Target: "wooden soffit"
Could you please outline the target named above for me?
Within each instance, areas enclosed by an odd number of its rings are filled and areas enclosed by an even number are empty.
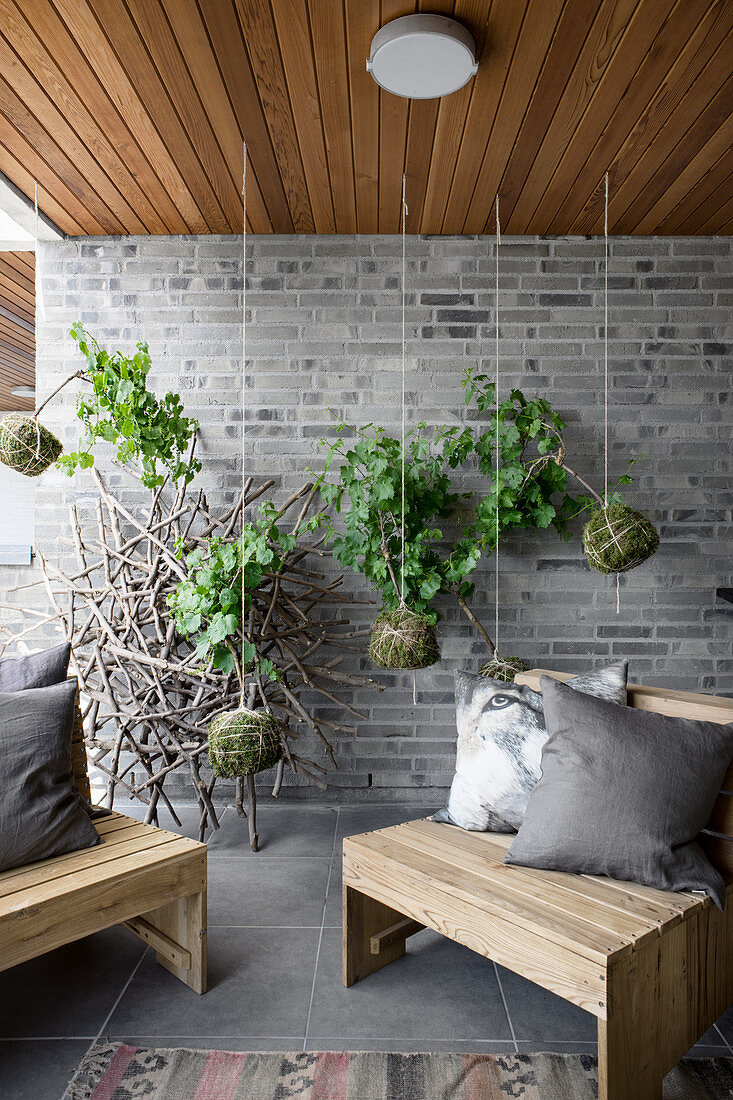
[[[732,0],[295,0],[0,0],[0,170],[29,197],[37,178],[42,210],[67,234],[234,233],[241,230],[242,138],[246,138],[251,158],[248,194],[249,228],[256,233],[392,233],[398,231],[402,171],[407,171],[410,232],[475,234],[492,230],[494,194],[500,192],[503,228],[510,234],[592,234],[601,232],[603,176],[609,169],[611,182],[610,227],[613,234],[729,234],[733,228]],[[407,101],[380,91],[364,68],[371,38],[381,24],[417,10],[450,14],[470,28],[477,42],[479,73],[464,89],[439,101]]]

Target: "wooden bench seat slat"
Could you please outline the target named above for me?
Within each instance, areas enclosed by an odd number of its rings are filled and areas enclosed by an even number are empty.
[[[490,874],[480,877],[459,867],[441,861],[438,867],[435,857],[426,855],[385,835],[390,829],[363,837],[352,837],[344,842],[344,852],[349,848],[370,850],[392,865],[396,875],[409,871],[419,877],[425,891],[447,887],[465,903],[485,912],[491,912],[508,922],[542,935],[567,948],[597,962],[605,962],[609,955],[631,950],[632,941],[592,926],[570,914],[560,913],[528,897],[496,889]]]
[[[402,865],[385,858],[382,852],[351,843],[352,839],[344,841],[343,873],[345,893],[357,891],[390,907],[418,922],[539,984],[600,1018],[606,1015],[605,965],[550,941],[543,935],[525,929],[484,908],[465,905],[460,896],[446,883],[433,880],[410,865]],[[371,929],[365,929],[365,941],[370,952],[371,935],[379,933],[387,925],[380,923]],[[381,956],[371,955],[370,972],[383,964]],[[521,961],[517,961],[517,943],[522,944]],[[344,936],[349,936],[348,923],[344,925]]]
[[[101,846],[85,849],[66,856],[40,862],[22,870],[19,874],[0,878],[0,916],[5,911],[13,895],[28,888],[47,884],[49,890],[59,890],[66,876],[88,869],[93,869],[98,879],[116,877],[118,873],[118,861],[126,856],[171,844],[180,839],[171,834],[149,832],[129,838],[125,830],[111,835],[115,838]],[[181,846],[177,844],[176,851],[181,851]]]
[[[576,876],[547,873],[526,868],[504,865],[480,839],[488,834],[468,834],[450,826],[425,820],[413,822],[386,830],[407,845],[430,853],[437,858],[459,866],[493,883],[544,904],[561,913],[570,915],[608,933],[616,933],[624,942],[641,943],[648,937],[657,935],[665,920],[682,918],[667,909],[663,918],[651,919],[633,904],[626,909],[606,904],[607,892],[601,889],[595,896],[589,883],[585,892],[571,888]]]
[[[534,876],[539,880],[552,882],[566,890],[598,902],[606,907],[628,913],[638,913],[643,919],[656,924],[669,921],[679,921],[700,902],[692,896],[676,894],[601,876],[582,875],[550,870],[522,868],[515,866],[513,870]],[[516,834],[460,832],[454,827],[451,832],[461,836],[466,844],[475,844],[475,850],[501,863]]]
[[[97,866],[93,864],[55,879],[50,879],[11,894],[4,900],[0,914],[0,931],[6,920],[34,906],[41,906],[52,899],[56,900],[66,897],[72,899],[74,894],[91,885],[105,886],[111,879],[119,880],[133,871],[143,871],[148,868],[160,868],[167,862],[180,861],[188,856],[196,857],[197,853],[191,842],[184,838],[178,838],[159,847],[141,851],[134,851],[127,855],[118,857],[108,865]],[[84,850],[97,853],[100,848]]]

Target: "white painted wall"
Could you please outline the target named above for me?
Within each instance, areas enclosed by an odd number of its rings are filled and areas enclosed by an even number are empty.
[[[21,564],[28,561],[29,548],[33,546],[35,539],[35,510],[36,484],[35,480],[18,473],[0,463],[0,563],[9,564]]]

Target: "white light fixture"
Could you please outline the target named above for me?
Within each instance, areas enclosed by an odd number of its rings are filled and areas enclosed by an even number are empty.
[[[11,388],[11,392],[13,396],[24,398],[35,399],[36,393],[35,387],[28,385],[19,385]]]
[[[379,86],[395,95],[417,99],[429,99],[445,96],[463,87],[477,71],[478,65],[475,59],[475,44],[471,33],[461,24],[450,18],[435,14],[415,14],[397,18],[384,26],[374,36],[366,66]]]

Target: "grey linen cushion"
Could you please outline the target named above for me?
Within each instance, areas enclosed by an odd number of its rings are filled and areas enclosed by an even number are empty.
[[[529,799],[525,820],[505,857],[504,863],[601,875],[642,883],[659,889],[706,891],[722,909],[725,897],[725,883],[695,840],[709,819],[733,752],[733,725],[674,718],[652,712],[614,706],[602,700],[579,694],[549,677],[541,677],[548,736],[542,755],[542,776]]]
[[[70,654],[70,644],[66,642],[49,649],[15,658],[0,658],[0,692],[12,692],[62,683],[67,677]]]
[[[3,787],[0,802],[0,871],[101,843],[85,809],[85,804],[74,784],[71,761],[71,745],[74,709],[77,686],[75,680],[52,686],[0,694],[0,773]]]
[[[507,832],[516,831],[522,823],[530,794],[540,777],[541,750],[547,737],[542,695],[528,687],[496,680],[457,670],[455,677],[456,716],[458,732],[456,772],[452,782],[448,805],[433,816],[432,820],[454,824],[468,830]],[[625,704],[628,662],[624,659],[593,672],[575,677],[568,682],[573,690],[598,696],[617,704]]]

